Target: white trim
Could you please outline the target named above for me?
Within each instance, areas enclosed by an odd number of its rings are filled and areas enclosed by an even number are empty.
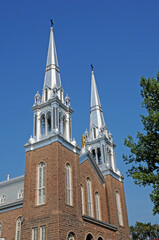
[[[95,197],[96,211],[96,218],[99,220],[101,220],[100,207],[99,196],[98,192],[95,193]]]
[[[71,143],[66,140],[63,136],[57,133],[52,133],[49,135],[43,137],[45,138],[38,140],[40,141],[34,141],[34,139],[33,138],[29,139],[29,141],[24,145],[25,151],[25,152],[32,151],[36,149],[38,149],[51,144],[55,142],[59,142],[60,143],[64,146],[68,148],[70,150],[75,153],[80,154],[80,150],[81,150],[79,146],[76,143],[75,145],[73,140]]]
[[[82,211],[82,215],[84,215],[85,211],[84,198],[84,190],[82,184],[81,187],[81,197]]]
[[[45,182],[46,180],[45,181],[46,176],[45,178],[46,168],[46,164],[43,162],[41,162],[38,166],[38,182],[37,197],[37,205],[40,205],[45,203]]]
[[[38,240],[38,229],[39,228],[36,227],[32,228],[32,240]]]
[[[91,217],[93,217],[93,213],[92,200],[92,195],[91,182],[89,178],[87,178],[86,182],[87,180],[87,199],[88,211],[88,215]]]
[[[16,222],[16,235],[15,240],[20,240],[21,238],[21,217],[19,217]]]
[[[72,179],[71,168],[69,163],[67,163],[66,166],[66,201],[68,205],[72,205]]]
[[[122,212],[121,205],[120,196],[118,192],[116,192],[116,199],[117,207],[118,215],[119,223],[122,227],[123,225],[123,221]]]
[[[46,226],[41,226],[40,229],[40,240],[46,240]]]

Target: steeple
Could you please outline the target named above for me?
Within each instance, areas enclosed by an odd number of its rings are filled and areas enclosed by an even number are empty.
[[[109,172],[116,173],[120,176],[120,172],[116,169],[115,152],[114,153],[115,143],[114,145],[112,134],[107,132],[107,127],[105,123],[102,109],[98,92],[94,74],[93,67],[91,64],[92,71],[91,74],[91,94],[90,115],[90,130],[85,132],[85,146],[83,146],[81,154],[82,153],[83,155],[85,151],[89,151],[92,153],[94,160],[97,164],[101,170],[104,175],[105,175]]]
[[[59,68],[57,57],[55,42],[54,37],[53,31],[53,27],[51,25],[50,31],[50,35],[48,51],[47,58],[45,74],[44,83],[44,88],[47,87],[51,89],[55,86],[58,88],[62,87],[61,86],[61,82]]]
[[[64,100],[63,96],[64,92],[61,83],[60,75],[54,38],[53,29],[53,24],[51,20],[50,37],[49,42],[45,73],[44,82],[42,93],[42,100],[38,91],[36,94],[34,100],[34,104],[32,108],[34,115],[34,121],[33,138],[31,137],[29,141],[30,144],[39,143],[41,147],[45,141],[50,141],[57,136],[70,143],[72,143],[72,129],[71,116],[73,112],[72,108],[70,106],[70,99],[67,94]]]
[[[91,98],[90,115],[90,130],[94,135],[95,133],[96,137],[98,136],[100,129],[106,127],[104,120],[103,113],[101,106],[101,105],[97,88],[95,80],[94,72],[92,69],[91,82]]]

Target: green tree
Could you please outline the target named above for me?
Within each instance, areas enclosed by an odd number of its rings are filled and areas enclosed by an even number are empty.
[[[142,105],[146,110],[146,115],[141,115],[141,121],[143,125],[143,132],[137,132],[136,143],[130,135],[126,140],[124,144],[130,149],[130,155],[128,156],[123,155],[123,158],[126,164],[129,164],[130,167],[126,175],[133,177],[135,184],[139,185],[148,186],[152,185],[152,191],[150,197],[154,205],[153,212],[154,215],[159,213],[159,71],[157,74],[157,79],[153,78],[147,78],[142,77],[140,81],[141,91],[141,95],[143,99]]]
[[[157,224],[155,224],[151,225],[151,223],[147,223],[146,225],[146,223],[136,222],[135,226],[130,226],[130,232],[132,240],[146,240],[159,238],[159,225]]]

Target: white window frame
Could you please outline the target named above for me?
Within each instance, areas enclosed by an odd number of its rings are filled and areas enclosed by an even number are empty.
[[[85,212],[84,199],[84,190],[82,184],[81,187],[81,196],[82,210],[82,214],[86,213]]]
[[[72,205],[72,185],[71,172],[71,168],[69,163],[67,163],[66,166],[66,201],[68,205]]]
[[[46,226],[41,226],[40,229],[40,240],[46,240]]]
[[[123,221],[122,212],[121,205],[120,196],[118,192],[116,192],[116,199],[117,207],[118,215],[119,223],[122,227],[123,225]]]
[[[17,195],[17,199],[23,199],[24,191],[22,188],[21,190],[19,190]]]
[[[45,180],[46,176],[46,166],[45,162],[41,162],[38,166],[38,182],[37,197],[37,205],[40,205],[45,204],[45,186],[46,178]]]
[[[21,219],[23,218],[19,217],[18,218],[16,222],[16,235],[15,240],[20,240],[21,236]]]
[[[91,186],[91,182],[89,178],[87,178],[87,196],[88,210],[88,215],[91,217],[93,217],[93,213],[92,202],[92,193]]]
[[[6,197],[3,193],[3,195],[1,195],[0,200],[0,204],[4,204],[6,201]]]
[[[32,240],[38,240],[38,229],[39,228],[36,227],[32,228]]]
[[[99,220],[101,220],[100,207],[99,195],[97,191],[95,194],[95,198],[96,210],[96,218]]]

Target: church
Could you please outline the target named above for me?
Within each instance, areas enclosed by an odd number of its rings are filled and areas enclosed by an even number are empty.
[[[53,30],[51,25],[45,74],[43,87],[41,96],[38,91],[34,98],[34,103],[32,107],[33,115],[33,134],[24,146],[26,155],[25,164],[25,175],[0,182],[0,239],[3,240],[108,240],[129,240],[130,236],[125,198],[123,182],[124,178],[116,166],[115,152],[114,150],[115,146],[112,135],[108,130],[105,122],[92,65],[91,79],[90,129],[83,134],[82,139],[82,149],[72,137],[72,128],[71,117],[73,112],[70,99],[68,95],[64,96],[64,92],[61,81]]]

